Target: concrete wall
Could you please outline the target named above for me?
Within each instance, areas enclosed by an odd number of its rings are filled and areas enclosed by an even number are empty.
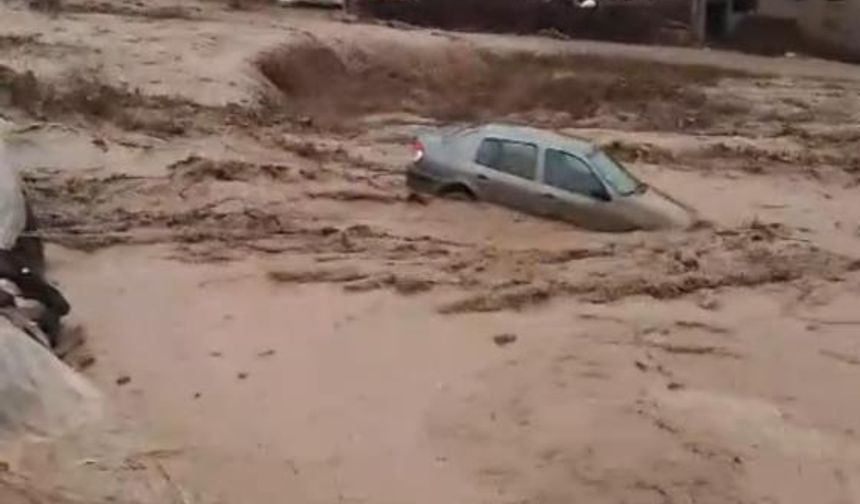
[[[840,49],[860,54],[860,0],[799,0],[801,7],[797,19],[803,33],[812,42],[825,45],[834,50]]]
[[[803,35],[812,44],[832,52],[843,52],[860,57],[860,0],[759,0],[757,14],[768,18],[791,19],[795,20]]]
[[[575,7],[569,0],[350,0],[347,4],[349,11],[363,17],[398,20],[421,26],[430,26],[454,30],[529,33],[552,30],[574,37],[644,43],[671,43],[686,42],[688,31],[677,28],[689,23],[691,15],[691,0],[598,0],[598,9],[583,9]]]
[[[783,19],[797,19],[799,15],[801,5],[807,2],[820,0],[759,0],[758,5],[757,13],[764,16]]]

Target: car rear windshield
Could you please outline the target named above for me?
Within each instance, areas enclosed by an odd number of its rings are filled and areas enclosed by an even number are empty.
[[[595,150],[590,154],[589,158],[594,168],[600,172],[606,182],[610,184],[619,195],[629,195],[637,192],[643,184],[625,169],[622,165],[618,163],[601,150]]]

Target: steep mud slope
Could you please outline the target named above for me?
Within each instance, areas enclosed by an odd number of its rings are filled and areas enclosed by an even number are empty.
[[[303,43],[291,44],[265,52],[256,60],[259,71],[282,93],[286,105],[314,116],[323,115],[349,118],[366,113],[404,111],[440,119],[476,120],[522,114],[524,120],[532,120],[541,113],[555,115],[562,121],[577,120],[607,109],[640,116],[640,127],[676,129],[693,125],[706,116],[732,112],[712,105],[700,88],[716,84],[722,79],[741,74],[702,66],[681,66],[657,64],[620,58],[610,59],[580,55],[539,55],[532,53],[495,52],[474,48],[464,44],[450,44],[449,48],[401,49],[370,43],[340,48],[312,40]]]

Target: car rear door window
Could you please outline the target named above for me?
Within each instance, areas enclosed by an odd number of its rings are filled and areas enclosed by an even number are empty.
[[[537,161],[537,147],[533,144],[496,139],[484,139],[481,144],[477,153],[476,162],[487,167],[525,179],[535,180]]]
[[[558,150],[548,149],[545,155],[544,181],[547,185],[575,193],[591,196],[605,191],[604,187],[591,170],[587,164],[578,158],[565,152]]]

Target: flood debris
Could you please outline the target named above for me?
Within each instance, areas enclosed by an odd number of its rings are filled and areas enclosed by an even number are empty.
[[[34,339],[28,336],[5,316],[0,316],[0,450],[7,441],[29,435],[59,435],[98,418],[101,414],[102,404],[101,395],[83,378],[64,364]]]
[[[510,333],[505,333],[501,334],[493,336],[493,341],[496,345],[501,347],[509,345],[517,341],[517,335]]]
[[[76,362],[75,367],[78,371],[83,371],[93,366],[96,362],[96,357],[91,355],[87,355],[82,357]]]

